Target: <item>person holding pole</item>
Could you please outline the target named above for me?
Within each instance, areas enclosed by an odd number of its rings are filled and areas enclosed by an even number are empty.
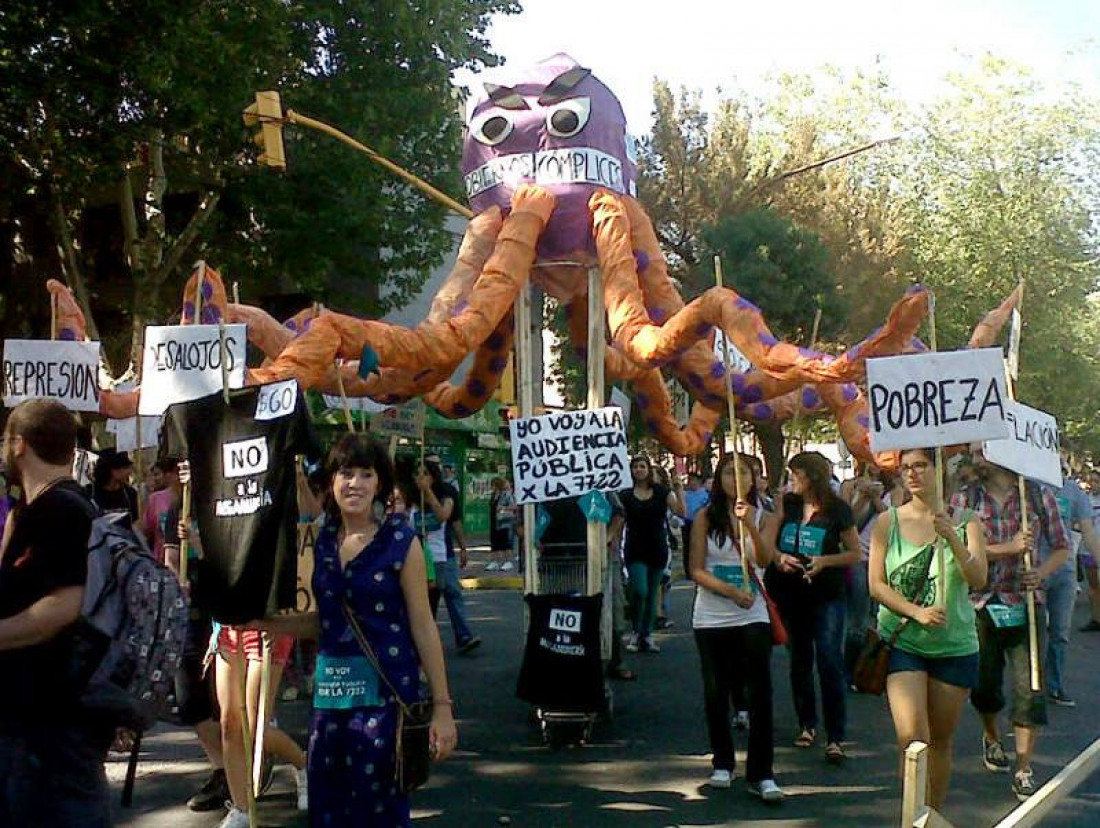
[[[1052,491],[1029,482],[1026,486],[1026,504],[1021,504],[1017,475],[984,459],[980,442],[969,447],[976,481],[956,492],[951,501],[952,514],[971,509],[980,521],[986,533],[989,576],[986,585],[970,596],[976,610],[980,653],[978,682],[971,694],[971,702],[983,721],[982,761],[990,772],[1009,773],[1010,765],[1002,743],[996,718],[1005,705],[1003,686],[1005,663],[1009,667],[1012,692],[1011,723],[1014,729],[1016,754],[1012,788],[1019,801],[1024,801],[1036,791],[1031,762],[1039,727],[1047,723],[1046,701],[1041,682],[1032,680],[1040,665],[1031,663],[1031,652],[1040,653],[1039,630],[1027,622],[1026,596],[1032,592],[1037,603],[1043,602],[1042,583],[1064,565],[1070,552],[1068,534]],[[1044,548],[1050,551],[1036,568],[1025,568],[1024,561],[1040,532],[1044,537]]]
[[[969,590],[983,588],[988,574],[981,523],[968,511],[957,525],[942,510],[937,494],[935,452],[931,449],[903,450],[899,462],[903,483],[912,498],[900,507],[891,506],[875,520],[871,535],[869,581],[871,597],[881,605],[878,614],[879,636],[887,641],[898,631],[888,664],[887,691],[902,762],[906,748],[915,740],[929,745],[929,803],[933,808],[941,810],[949,787],[952,761],[952,740],[967,693],[977,684],[979,659],[974,610],[969,601]],[[945,570],[946,586],[939,585],[936,573],[937,546],[945,543],[950,553]],[[945,589],[945,601],[936,598]]]
[[[737,498],[738,490],[751,492],[751,470],[731,452],[720,461],[708,505],[698,512],[692,530],[687,573],[697,585],[692,621],[703,674],[705,712],[713,765],[710,786],[727,789],[733,778],[735,756],[730,724],[730,702],[738,679],[746,685],[749,707],[749,740],[746,779],[750,792],[768,802],[778,802],[785,796],[773,777],[773,716],[770,666],[772,639],[768,609],[759,585],[766,567],[772,562],[774,551],[760,530],[773,516],[765,515],[753,493],[745,501]],[[745,538],[744,548],[751,549],[748,561],[744,560],[739,536]],[[743,481],[738,487],[734,467]],[[746,581],[746,565],[753,567]],[[734,529],[740,522],[743,532]]]
[[[856,564],[862,556],[851,508],[831,490],[831,463],[819,452],[801,452],[789,460],[791,490],[778,506],[776,521],[767,529],[767,541],[779,550],[777,566],[769,569],[767,582],[782,611],[789,637],[791,686],[800,731],[794,746],[810,749],[816,740],[817,713],[814,680],[815,659],[821,687],[823,716],[826,733],[826,760],[837,765],[846,759],[842,744],[846,737],[846,690],[844,682],[844,626],[846,614],[844,568]]]

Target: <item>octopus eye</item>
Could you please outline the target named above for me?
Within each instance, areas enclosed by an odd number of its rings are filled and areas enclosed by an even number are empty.
[[[479,142],[488,146],[494,146],[502,142],[512,131],[514,124],[510,113],[499,110],[491,110],[473,118],[470,124],[470,134]]]
[[[590,97],[580,97],[567,100],[555,106],[549,111],[546,121],[548,132],[555,137],[564,138],[573,137],[584,129],[589,119],[590,113]]]

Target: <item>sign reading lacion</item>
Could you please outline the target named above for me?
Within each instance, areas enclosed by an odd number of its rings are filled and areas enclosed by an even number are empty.
[[[595,491],[616,491],[627,487],[630,481],[626,434],[621,410],[617,406],[598,409],[550,414],[538,417],[513,419],[509,423],[511,436],[513,473],[517,504],[545,502]]]
[[[72,411],[95,412],[99,410],[99,377],[100,343],[93,342],[9,339],[4,342],[3,363],[3,399],[5,407],[13,407],[28,399],[50,399],[59,402]]]
[[[1005,414],[1009,429],[1009,438],[984,442],[983,453],[987,460],[1026,477],[1060,488],[1063,482],[1059,452],[1060,438],[1057,422],[1054,417],[1044,412],[1008,399],[1005,408]]]
[[[991,348],[878,358],[867,360],[867,379],[870,414],[870,440],[872,452],[960,444],[1008,436],[1008,426],[1005,421],[1005,405],[1009,399],[1005,384],[1003,356],[1001,349]]]
[[[186,325],[182,326],[152,326],[146,328],[139,413],[145,415],[161,415],[172,404],[197,399],[222,390],[222,352],[218,325]],[[246,326],[241,324],[225,325],[227,360],[230,388],[240,388],[244,385]]]

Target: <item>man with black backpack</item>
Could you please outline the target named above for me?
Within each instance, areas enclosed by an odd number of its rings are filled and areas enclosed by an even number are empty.
[[[0,815],[0,827],[99,828],[110,823],[104,763],[115,727],[91,719],[76,702],[66,669],[73,654],[69,629],[80,618],[87,576],[88,544],[95,510],[71,475],[78,426],[72,414],[58,403],[35,399],[22,403],[11,412],[4,435],[3,454],[9,478],[22,487],[23,498],[7,528],[0,560],[0,672],[6,679],[0,683]]]

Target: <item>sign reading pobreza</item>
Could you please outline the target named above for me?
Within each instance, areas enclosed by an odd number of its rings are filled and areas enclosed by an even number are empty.
[[[983,447],[983,454],[989,461],[1024,476],[1060,488],[1063,483],[1059,451],[1060,437],[1057,423],[1054,417],[1046,413],[1011,400],[1006,400],[1005,415],[1009,428],[1008,439],[986,441]]]
[[[218,325],[186,325],[182,326],[152,326],[146,328],[139,413],[143,415],[161,415],[172,404],[198,399],[222,390],[222,353]],[[241,388],[244,383],[246,338],[246,326],[242,324],[225,325],[227,361],[230,388]]]
[[[509,423],[512,447],[513,475],[517,504],[545,502],[595,491],[617,491],[629,486],[629,462],[623,416],[619,407],[607,407],[599,409],[556,413],[538,417],[513,419]]]
[[[100,343],[92,342],[9,339],[4,342],[3,361],[3,401],[5,406],[13,407],[28,399],[50,399],[59,402],[72,411],[99,411],[99,377]]]
[[[867,374],[871,448],[874,452],[950,445],[1003,438],[1009,434],[1005,418],[1005,405],[1009,398],[1006,390],[1003,357],[1001,349],[989,348],[879,358],[867,360]]]

